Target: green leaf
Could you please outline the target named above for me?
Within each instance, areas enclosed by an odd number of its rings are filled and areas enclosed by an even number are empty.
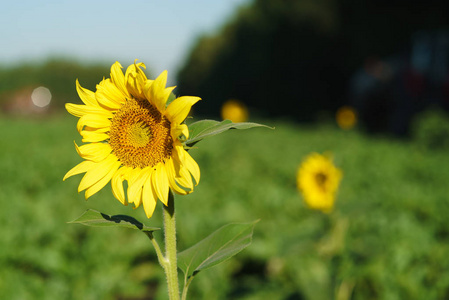
[[[250,223],[240,224],[229,224],[224,226],[217,230],[207,237],[193,246],[183,251],[178,254],[178,266],[184,273],[187,278],[194,276],[200,271],[216,265],[226,260],[235,255],[251,244],[254,227],[258,220]]]
[[[146,232],[151,232],[155,231],[160,230],[160,228],[152,227],[148,227],[134,218],[126,215],[118,215],[110,216],[94,210],[89,209],[85,212],[79,217],[75,220],[68,223],[77,223],[82,224],[87,226],[102,227],[121,227],[126,228],[137,229]]]
[[[272,129],[271,127],[261,124],[249,122],[235,123],[229,120],[225,120],[221,122],[213,120],[208,120],[204,120],[198,121],[189,125],[189,138],[186,142],[186,146],[190,147],[205,138],[221,133],[230,129],[247,129],[255,127],[266,127]]]

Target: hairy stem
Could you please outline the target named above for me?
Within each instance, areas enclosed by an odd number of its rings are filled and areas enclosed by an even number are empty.
[[[167,206],[164,205],[164,224],[165,246],[165,257],[163,266],[165,271],[168,286],[169,298],[171,300],[180,300],[178,280],[177,259],[176,236],[176,225],[175,221],[174,200],[173,194],[170,190]]]

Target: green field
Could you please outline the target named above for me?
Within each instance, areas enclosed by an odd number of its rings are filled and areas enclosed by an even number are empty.
[[[449,156],[447,152],[424,150],[412,142],[365,136],[355,131],[345,132],[331,126],[305,126],[282,121],[264,120],[265,124],[276,126],[275,130],[259,128],[243,131],[232,131],[201,142],[190,152],[200,165],[202,179],[194,193],[188,196],[176,198],[179,250],[185,249],[224,224],[261,219],[256,226],[252,245],[232,259],[197,276],[188,292],[191,299],[449,299],[449,195],[447,185],[449,178]],[[80,141],[75,126],[77,119],[67,114],[41,119],[20,119],[1,116],[0,179],[0,299],[166,299],[165,279],[149,240],[140,232],[118,228],[111,229],[93,228],[68,223],[90,208],[109,214],[129,214],[150,226],[160,227],[161,202],[151,220],[146,219],[143,210],[123,206],[113,198],[109,185],[86,202],[77,189],[81,175],[62,182],[63,175],[81,160],[74,149],[73,140]],[[344,171],[335,211],[329,215],[307,209],[296,189],[296,170],[303,158],[312,151],[332,151],[336,165]]]

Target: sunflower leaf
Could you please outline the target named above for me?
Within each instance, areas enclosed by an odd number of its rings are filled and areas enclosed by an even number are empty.
[[[272,129],[271,127],[261,124],[250,122],[233,123],[233,122],[229,120],[225,120],[221,122],[213,120],[204,120],[198,121],[189,125],[189,139],[185,142],[186,146],[190,147],[205,138],[219,134],[230,129],[249,129],[255,127],[266,127]]]
[[[182,270],[185,275],[186,279],[196,275],[200,271],[216,265],[226,260],[235,255],[251,244],[254,226],[259,220],[248,223],[235,223],[226,225],[220,228],[207,237],[191,247],[183,251],[178,254],[178,267]]]
[[[152,227],[148,227],[134,218],[126,215],[116,215],[110,216],[100,212],[93,210],[89,209],[75,220],[67,223],[77,223],[82,224],[87,226],[100,227],[121,227],[126,228],[137,229],[146,232],[151,232],[155,231],[160,230],[160,228]]]

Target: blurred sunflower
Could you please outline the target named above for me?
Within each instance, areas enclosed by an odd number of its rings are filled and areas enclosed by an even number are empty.
[[[356,124],[357,122],[357,114],[354,108],[353,108],[349,106],[344,106],[340,108],[339,108],[336,113],[336,121],[339,127],[346,130],[352,129]]]
[[[306,158],[300,166],[297,173],[297,183],[298,189],[302,192],[305,201],[309,208],[320,210],[324,212],[330,212],[333,208],[336,194],[342,176],[342,172],[334,166],[332,160],[327,156],[316,153],[313,153],[306,157]]]
[[[167,72],[163,72],[154,80],[148,80],[143,71],[144,63],[131,64],[123,75],[121,64],[117,62],[111,66],[111,78],[105,79],[98,84],[95,92],[82,88],[77,80],[77,93],[85,105],[66,104],[66,109],[73,115],[80,118],[77,124],[77,128],[85,145],[75,145],[77,152],[85,160],[73,168],[64,176],[64,180],[76,174],[85,173],[78,187],[79,192],[85,190],[86,199],[99,191],[111,180],[113,195],[123,204],[134,203],[136,209],[142,204],[148,219],[152,216],[158,199],[166,205],[170,189],[179,194],[187,194],[193,191],[194,183],[191,176],[197,185],[200,179],[200,171],[197,164],[184,148],[182,142],[189,137],[188,127],[183,122],[189,113],[191,108],[201,98],[188,96],[176,98],[167,107],[167,101],[174,87],[166,88]],[[126,199],[123,184],[124,179],[128,182],[127,195]]]
[[[248,110],[245,104],[237,100],[231,99],[230,99],[223,104],[221,110],[221,116],[223,120],[230,120],[235,123],[237,123],[244,122],[248,120]]]

